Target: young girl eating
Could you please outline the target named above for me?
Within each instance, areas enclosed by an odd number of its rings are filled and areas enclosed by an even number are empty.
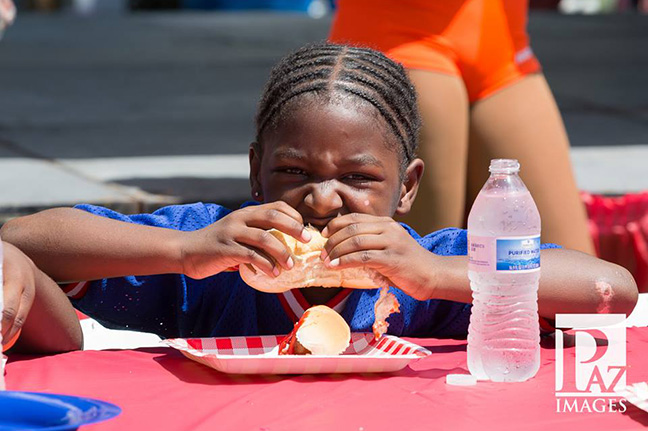
[[[295,265],[284,245],[266,230],[275,228],[305,243],[311,239],[304,225],[316,226],[329,241],[320,258],[331,267],[365,266],[377,271],[392,282],[390,289],[401,304],[401,312],[390,317],[389,333],[401,336],[466,336],[472,298],[467,274],[466,231],[449,228],[422,237],[408,227],[395,222],[391,217],[409,212],[423,172],[423,163],[416,155],[419,120],[415,91],[402,67],[374,50],[330,44],[309,45],[284,58],[273,70],[257,110],[257,136],[249,151],[251,191],[254,201],[233,212],[219,205],[202,203],[165,207],[151,214],[127,215],[90,205],[48,210],[6,223],[1,236],[24,250],[36,264],[58,282],[77,282],[66,289],[76,307],[107,326],[152,332],[164,337],[226,336],[288,333],[305,308],[322,303],[337,309],[355,331],[371,331],[378,291],[314,287],[277,294],[262,293],[244,284],[238,273],[227,270],[250,262],[271,277]],[[551,321],[556,313],[596,312],[605,300],[605,312],[630,313],[638,296],[633,278],[621,267],[578,252],[545,246],[542,252],[542,275],[539,291],[539,315]]]

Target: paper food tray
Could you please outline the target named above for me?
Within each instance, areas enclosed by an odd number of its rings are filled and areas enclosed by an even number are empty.
[[[350,345],[342,355],[332,356],[304,355],[276,355],[277,346],[285,336],[261,336],[217,338],[167,339],[162,342],[180,351],[186,357],[225,373],[238,374],[304,374],[327,373],[366,373],[389,372],[400,370],[411,362],[427,356],[432,353],[422,347],[394,336],[387,335],[376,341],[371,333],[353,333]]]

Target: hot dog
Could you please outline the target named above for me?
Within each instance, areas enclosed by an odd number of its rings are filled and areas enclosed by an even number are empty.
[[[313,238],[307,243],[301,243],[292,237],[274,229],[268,231],[274,236],[280,240],[288,249],[294,262],[294,267],[289,270],[282,270],[279,276],[273,278],[268,276],[263,272],[251,264],[240,265],[239,270],[241,276],[245,283],[258,290],[270,293],[278,293],[297,288],[318,287],[343,287],[359,289],[381,289],[380,295],[375,305],[375,321],[373,325],[373,332],[377,340],[387,331],[388,324],[385,319],[392,313],[399,311],[399,304],[394,295],[388,292],[389,281],[374,269],[360,267],[339,269],[326,267],[319,257],[327,241],[318,230],[312,227],[307,227]]]
[[[246,264],[239,267],[240,274],[245,283],[258,290],[270,293],[277,293],[287,291],[292,289],[316,286],[323,287],[346,287],[360,289],[374,289],[388,286],[388,281],[376,271],[368,268],[354,268],[338,269],[326,267],[320,258],[320,254],[323,249],[327,239],[323,237],[317,229],[308,227],[312,240],[305,244],[298,241],[292,237],[274,229],[268,231],[285,244],[290,252],[295,266],[290,270],[282,270],[279,276],[272,278],[251,264]]]

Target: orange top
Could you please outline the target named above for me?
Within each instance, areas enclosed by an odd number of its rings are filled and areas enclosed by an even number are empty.
[[[329,38],[332,42],[366,46],[379,50],[408,68],[435,71],[461,77],[466,85],[470,101],[475,102],[520,79],[527,74],[540,71],[540,66],[529,45],[529,39],[526,31],[528,2],[523,0],[338,0],[338,9]]]

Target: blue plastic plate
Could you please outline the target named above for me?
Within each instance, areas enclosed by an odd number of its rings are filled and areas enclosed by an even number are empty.
[[[99,422],[115,417],[121,413],[121,409],[115,405],[98,400],[64,395],[30,392],[6,391],[0,391],[0,431],[24,431],[28,430],[41,431],[51,431],[74,430],[83,425]]]

